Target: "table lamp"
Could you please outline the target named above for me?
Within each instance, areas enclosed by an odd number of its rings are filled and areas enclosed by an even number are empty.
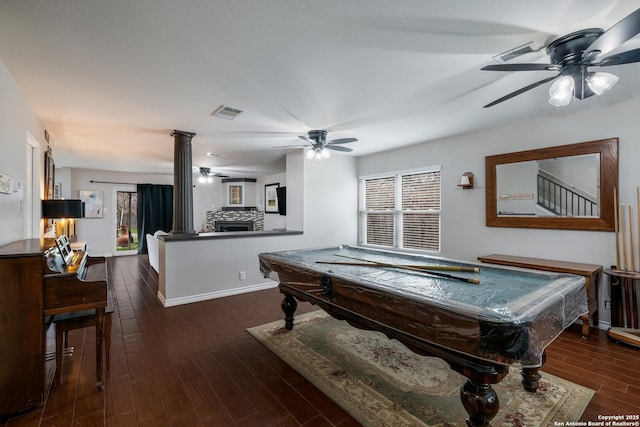
[[[56,232],[56,237],[62,235],[67,235],[70,241],[76,241],[75,218],[82,218],[84,215],[84,203],[79,199],[49,199],[47,200],[42,200],[42,218],[55,220]]]

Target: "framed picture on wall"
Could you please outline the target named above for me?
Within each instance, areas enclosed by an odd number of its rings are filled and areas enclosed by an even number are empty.
[[[55,170],[55,163],[52,156],[52,152],[50,147],[48,147],[45,153],[44,164],[44,169],[45,199],[54,199]]]
[[[269,184],[265,185],[265,195],[264,199],[265,207],[265,213],[278,213],[278,209],[277,188],[279,187],[279,183]]]
[[[8,194],[13,192],[13,179],[10,175],[3,173],[0,172],[0,193],[3,193]]]
[[[244,195],[243,191],[244,187],[243,185],[229,185],[228,190],[228,205],[244,206]]]
[[[82,202],[84,202],[85,210],[85,218],[103,218],[103,192],[98,190],[79,190],[79,197]]]

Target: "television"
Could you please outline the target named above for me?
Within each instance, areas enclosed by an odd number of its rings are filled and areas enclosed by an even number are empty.
[[[276,190],[277,195],[278,211],[279,215],[286,215],[286,187],[277,187]]]

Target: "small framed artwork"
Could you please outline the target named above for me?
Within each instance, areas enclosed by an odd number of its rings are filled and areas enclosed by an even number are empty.
[[[79,190],[79,197],[82,202],[84,202],[85,210],[85,218],[103,218],[103,192],[98,190]]]
[[[242,185],[229,185],[228,190],[228,205],[244,206],[244,196],[243,192],[244,186]]]
[[[278,188],[280,183],[269,184],[265,185],[265,199],[264,197],[265,205],[265,213],[278,213],[277,187]]]
[[[13,179],[10,175],[3,173],[0,172],[0,193],[2,193],[9,194],[13,192]]]
[[[45,159],[44,163],[45,171],[44,169],[45,189],[45,199],[54,199],[55,168],[55,164],[50,147],[47,147],[45,154]]]

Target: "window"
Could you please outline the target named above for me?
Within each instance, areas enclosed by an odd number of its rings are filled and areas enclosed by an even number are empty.
[[[359,236],[360,244],[402,249],[436,251],[440,251],[440,167],[418,171],[402,172],[381,176],[360,178],[361,199],[360,208],[360,231]]]

